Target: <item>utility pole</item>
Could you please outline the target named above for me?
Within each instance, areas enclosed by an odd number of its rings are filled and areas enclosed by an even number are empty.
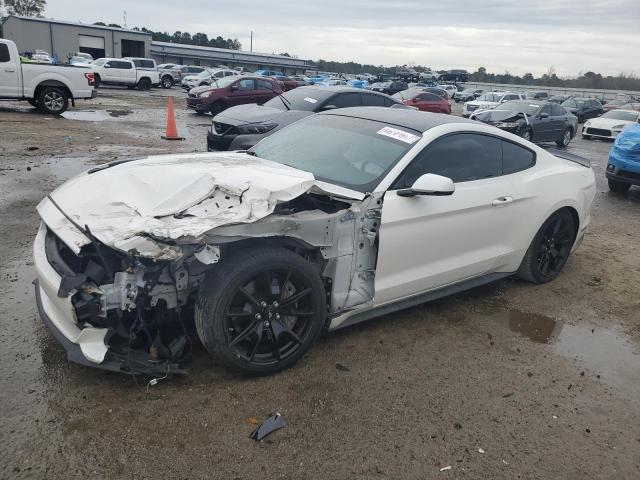
[[[250,52],[254,51],[253,50],[253,31],[251,31],[250,38]]]
[[[126,18],[127,16],[126,9],[123,13],[123,15],[124,25],[123,25],[126,30],[127,27],[127,18]]]

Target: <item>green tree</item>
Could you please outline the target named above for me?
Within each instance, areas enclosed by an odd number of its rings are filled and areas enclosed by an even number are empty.
[[[35,17],[42,17],[43,15],[46,4],[46,0],[6,0],[6,6],[9,13],[10,14]]]

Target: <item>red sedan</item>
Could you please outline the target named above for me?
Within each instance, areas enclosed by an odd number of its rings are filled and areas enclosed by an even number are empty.
[[[283,91],[288,91],[298,87],[298,82],[288,77],[284,76],[275,76],[271,78],[273,78],[277,80],[280,86]]]
[[[448,99],[435,94],[418,90],[404,90],[392,96],[406,105],[414,107],[421,111],[430,112],[450,114],[451,112],[451,105]]]

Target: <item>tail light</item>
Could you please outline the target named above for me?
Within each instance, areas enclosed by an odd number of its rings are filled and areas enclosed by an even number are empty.
[[[94,86],[95,84],[95,80],[94,73],[92,72],[88,73],[86,73],[84,74],[87,79],[89,87],[90,86]]]

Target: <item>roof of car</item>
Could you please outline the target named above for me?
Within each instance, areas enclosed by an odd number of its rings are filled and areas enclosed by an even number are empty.
[[[477,122],[460,117],[443,114],[429,113],[411,109],[379,107],[351,107],[322,112],[318,115],[337,115],[371,120],[394,125],[415,130],[415,131],[424,132],[434,127],[445,124],[455,123],[476,124]]]
[[[386,95],[379,92],[369,90],[365,90],[361,88],[352,87],[340,85],[331,85],[315,84],[313,85],[298,87],[299,88],[318,90],[321,90],[331,92],[343,92],[363,93],[379,95]]]

